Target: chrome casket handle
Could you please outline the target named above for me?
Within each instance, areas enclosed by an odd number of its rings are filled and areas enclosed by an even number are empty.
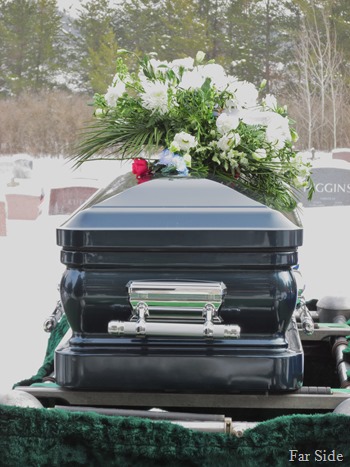
[[[132,281],[127,284],[129,292],[129,298],[134,312],[130,321],[110,321],[108,325],[108,333],[118,336],[153,337],[178,337],[201,338],[238,338],[240,334],[240,327],[236,325],[223,325],[218,315],[218,311],[223,301],[227,286],[221,282],[163,281]]]

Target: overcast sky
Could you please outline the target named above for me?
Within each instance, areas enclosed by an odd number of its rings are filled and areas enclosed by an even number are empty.
[[[73,16],[77,13],[75,12],[80,9],[80,6],[84,4],[88,0],[57,0],[57,2],[58,6],[61,11],[66,10]],[[111,5],[121,3],[122,0],[110,0]]]
[[[58,6],[61,11],[65,9],[66,10],[72,14],[74,14],[77,8],[79,9],[79,6],[84,3],[82,0],[57,0],[57,2]]]

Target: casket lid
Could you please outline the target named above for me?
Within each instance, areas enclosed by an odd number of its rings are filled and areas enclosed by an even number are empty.
[[[117,194],[109,189],[107,198],[99,193],[89,203],[79,210],[64,224],[57,231],[57,243],[63,247],[94,248],[151,248],[155,249],[174,248],[190,248],[194,249],[219,248],[294,248],[302,244],[302,229],[290,221],[281,213],[253,200],[231,188],[212,180],[187,177],[158,178],[136,186]]]

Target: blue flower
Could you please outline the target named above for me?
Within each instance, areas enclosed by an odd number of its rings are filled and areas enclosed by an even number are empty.
[[[164,149],[166,150],[163,150],[159,158],[157,165],[173,166],[177,171],[180,175],[187,176],[189,172],[185,161],[183,157],[170,151],[169,149]]]

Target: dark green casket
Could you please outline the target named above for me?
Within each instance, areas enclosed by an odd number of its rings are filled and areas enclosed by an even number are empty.
[[[298,262],[297,249],[302,243],[302,229],[279,212],[271,209],[226,186],[211,180],[188,177],[159,178],[124,190],[125,176],[99,192],[57,230],[57,240],[61,248],[61,261],[67,266],[61,282],[61,300],[73,333],[70,340],[55,351],[55,371],[58,384],[65,388],[123,391],[153,391],[219,393],[292,391],[301,387],[303,376],[303,353],[296,324],[293,317],[297,299],[297,287],[292,268]]]

